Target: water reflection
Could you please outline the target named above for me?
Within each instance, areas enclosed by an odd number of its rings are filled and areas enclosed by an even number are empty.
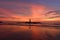
[[[60,40],[60,27],[59,29],[56,27],[57,28],[53,27],[49,27],[37,26],[23,26],[11,25],[0,25],[0,40]]]

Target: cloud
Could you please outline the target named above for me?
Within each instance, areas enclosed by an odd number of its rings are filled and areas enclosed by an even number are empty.
[[[26,16],[17,15],[9,10],[1,8],[0,9],[0,20],[12,21],[28,21],[28,18],[30,17]]]
[[[32,17],[34,18],[38,18],[43,19],[44,17],[44,15],[47,10],[46,6],[42,5],[31,5]]]
[[[60,11],[50,11],[45,14],[48,18],[60,18]]]
[[[1,7],[0,5],[0,7],[3,8],[7,9],[13,12],[14,12],[14,14],[18,15],[27,16],[31,14],[30,7],[30,5],[26,3],[20,2],[22,3],[16,2],[0,2]]]
[[[29,18],[32,18],[32,20],[36,20],[34,18],[37,18],[37,20],[36,21],[38,20],[41,21],[41,20],[46,19],[48,18],[49,19],[49,18],[54,18],[55,17],[56,18],[57,17],[58,18],[59,16],[56,16],[59,15],[60,13],[57,12],[50,12],[53,9],[49,8],[46,5],[42,5],[42,4],[35,4],[37,0],[35,0],[35,1],[34,0],[30,0],[30,3],[28,3],[29,1],[26,0],[27,1],[19,0],[19,1],[22,1],[22,2],[16,2],[17,1],[11,0],[11,1],[8,1],[6,0],[6,1],[2,1],[0,2],[0,17],[2,18],[2,17],[8,17],[8,18],[12,18],[13,19],[13,18],[16,18],[20,20],[28,20]],[[13,1],[11,2],[11,1]],[[46,16],[46,15],[48,15]],[[34,1],[34,2],[33,2]],[[32,2],[32,3],[31,3]],[[48,12],[48,13],[47,12]],[[21,19],[20,19],[21,18]]]

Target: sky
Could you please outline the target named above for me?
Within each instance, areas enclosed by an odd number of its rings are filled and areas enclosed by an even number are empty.
[[[32,20],[36,20],[37,21],[37,20],[40,20],[41,21],[41,20],[47,20],[47,21],[51,21],[51,20],[60,20],[60,0],[0,0],[0,19],[5,18],[7,19],[8,18],[9,20],[13,20],[14,17],[14,20],[17,20],[17,21],[23,20],[24,21],[24,20],[28,20],[30,17]],[[9,19],[10,17],[11,19]],[[47,19],[48,19],[48,20]]]

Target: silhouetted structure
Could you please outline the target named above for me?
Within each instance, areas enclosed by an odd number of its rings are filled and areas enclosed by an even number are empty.
[[[31,29],[31,19],[29,19],[29,29]]]
[[[1,22],[0,20],[0,24],[3,24],[2,20]]]
[[[1,20],[0,23],[3,23]]]

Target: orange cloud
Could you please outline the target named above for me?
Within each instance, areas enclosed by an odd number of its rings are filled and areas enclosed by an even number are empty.
[[[54,10],[54,9],[49,9],[46,6],[43,5],[31,5],[32,16],[31,17],[33,21],[58,21],[60,18],[50,18],[51,17],[58,16],[56,15],[56,12],[53,12],[53,13],[48,14],[47,16],[45,15],[47,12]],[[48,9],[48,10],[47,9]],[[35,19],[36,18],[36,19]]]
[[[38,19],[34,21],[36,21],[39,20],[40,21],[45,18],[44,16],[45,10],[46,12],[46,7],[42,5],[31,5],[31,8],[32,14],[31,18],[34,20],[34,18]]]
[[[17,15],[9,10],[1,8],[0,9],[0,15],[2,13],[4,16],[4,18],[0,18],[0,20],[11,21],[28,21],[28,18],[30,17],[26,16]],[[6,16],[6,17],[5,18],[5,16]]]
[[[51,15],[45,16],[45,13],[47,11],[47,8],[44,5],[33,5],[33,4],[30,4],[30,11],[31,11],[31,15],[30,16],[22,16],[22,15],[17,15],[15,13],[11,12],[10,10],[4,9],[3,8],[0,8],[0,13],[3,13],[3,15],[7,16],[7,18],[0,18],[0,20],[9,20],[9,21],[28,21],[28,19],[30,19],[31,17],[32,21],[52,21],[52,20],[56,20],[56,21],[59,20],[59,18],[52,19],[48,18],[48,16],[53,16],[52,14]],[[58,19],[56,20],[56,19]],[[49,9],[50,10],[50,9]],[[54,14],[54,13],[53,13]]]

